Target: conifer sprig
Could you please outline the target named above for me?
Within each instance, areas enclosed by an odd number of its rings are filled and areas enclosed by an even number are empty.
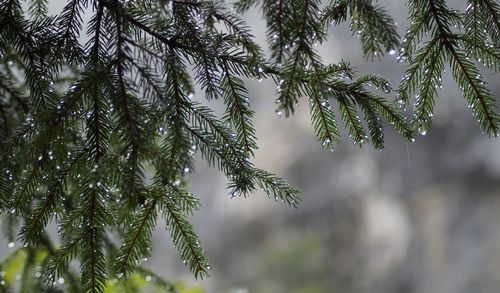
[[[347,20],[348,14],[350,15],[350,28],[354,35],[360,37],[364,56],[368,59],[372,59],[375,57],[379,57],[386,52],[392,52],[399,47],[399,37],[395,22],[382,6],[365,0],[355,0],[351,1],[341,0],[332,0],[322,13],[322,21],[324,25],[328,26],[332,24],[337,25]]]
[[[465,19],[464,26],[468,36],[473,43],[472,48],[489,41],[498,49],[500,44],[500,6],[497,2],[490,0],[468,0],[465,12]]]
[[[418,130],[424,135],[431,124],[435,102],[441,83],[441,79],[444,69],[444,63],[448,62],[454,78],[461,88],[469,106],[484,132],[491,136],[500,136],[500,117],[495,111],[495,99],[491,91],[486,87],[476,66],[470,59],[469,55],[484,59],[484,63],[495,71],[498,66],[498,53],[494,46],[488,44],[488,37],[485,33],[486,28],[498,31],[495,27],[495,14],[499,12],[498,5],[493,5],[488,1],[469,1],[466,10],[465,24],[463,24],[459,13],[448,8],[444,0],[428,0],[426,1],[410,1],[410,19],[412,23],[406,37],[406,41],[403,46],[402,56],[408,59],[408,68],[399,89],[399,98],[403,104],[408,103],[412,95],[416,95],[415,102],[415,107],[411,123],[413,129]],[[430,40],[421,47],[420,44],[426,32],[430,33]],[[488,11],[483,13],[477,11],[481,7]],[[466,33],[459,32],[464,25]]]
[[[203,278],[208,276],[208,272],[211,268],[198,239],[198,238],[194,232],[191,225],[185,216],[185,212],[181,208],[171,196],[158,194],[160,207],[161,212],[174,243],[180,254],[183,261],[189,268],[195,277]]]
[[[117,259],[114,269],[118,277],[127,276],[127,274],[133,272],[135,264],[137,264],[143,258],[149,257],[151,246],[151,235],[156,223],[157,213],[157,201],[154,199],[144,204],[138,211],[127,234],[119,251],[118,252]]]

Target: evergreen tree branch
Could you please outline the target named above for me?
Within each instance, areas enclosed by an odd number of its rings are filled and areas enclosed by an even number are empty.
[[[208,261],[203,252],[200,246],[198,238],[195,234],[190,223],[186,219],[181,209],[168,197],[159,195],[157,196],[161,196],[159,201],[162,214],[165,220],[173,241],[180,253],[183,260],[195,277],[199,277],[201,278],[208,277],[208,272],[210,268]]]
[[[254,151],[257,147],[255,140],[255,132],[250,122],[254,113],[249,109],[246,95],[249,94],[244,86],[243,81],[237,78],[232,76],[226,61],[223,64],[223,72],[222,87],[224,90],[224,94],[225,102],[228,107],[225,114],[225,118],[231,122],[236,129],[237,137],[237,143],[244,147],[243,152],[248,155],[254,156]]]
[[[401,134],[403,138],[409,141],[413,141],[414,131],[408,124],[405,119],[398,111],[394,106],[389,104],[386,100],[378,96],[374,95],[369,95],[368,102],[376,108],[378,113],[388,121],[391,125],[396,130]]]
[[[305,64],[304,57],[301,49],[302,43],[299,43],[295,48],[290,58],[286,60],[283,66],[281,73],[281,78],[279,82],[278,89],[279,98],[278,100],[280,105],[279,107],[279,111],[284,110],[286,117],[293,114],[295,105],[298,101],[299,96],[301,95],[303,90],[301,83],[302,79],[301,75],[300,70]]]
[[[370,136],[370,140],[374,148],[381,151],[384,147],[384,135],[381,121],[375,107],[367,101],[369,100],[362,97],[357,100],[358,104],[363,112],[368,125],[368,128]]]
[[[152,199],[139,210],[138,214],[134,219],[130,228],[124,239],[123,243],[118,252],[114,269],[118,277],[126,276],[135,269],[135,265],[139,262],[141,258],[148,257],[150,253],[152,229],[154,229],[157,216],[157,200]]]
[[[234,5],[240,13],[260,4],[266,23],[270,56],[265,55],[252,34],[252,29],[223,1],[152,1],[126,2],[114,0],[69,0],[60,13],[47,14],[47,0],[31,0],[25,5],[18,0],[0,0],[0,169],[0,208],[4,233],[8,241],[20,241],[24,245],[20,289],[26,291],[56,290],[60,287],[71,292],[105,292],[110,289],[137,292],[143,289],[136,278],[154,281],[161,290],[174,290],[173,286],[141,267],[139,262],[150,255],[151,236],[158,217],[164,218],[173,241],[190,271],[197,277],[207,277],[210,267],[188,217],[199,208],[199,199],[188,191],[188,174],[193,173],[196,153],[226,174],[230,196],[246,196],[260,188],[270,197],[296,207],[300,202],[299,191],[277,176],[254,166],[250,159],[257,147],[245,79],[272,79],[277,86],[277,113],[290,116],[302,96],[308,99],[314,132],[323,147],[330,149],[341,141],[336,119],[336,110],[356,145],[370,141],[377,150],[384,147],[384,119],[404,138],[412,141],[416,130],[424,134],[430,126],[445,64],[449,63],[452,74],[483,130],[491,136],[499,135],[500,118],[495,111],[496,100],[471,57],[497,73],[500,69],[498,52],[500,7],[493,0],[468,0],[465,15],[448,8],[445,0],[411,0],[408,4],[410,24],[401,46],[393,19],[375,0],[314,0],[238,0]],[[397,104],[384,98],[392,89],[386,79],[374,74],[358,75],[350,63],[324,64],[314,46],[327,40],[327,27],[348,21],[354,34],[360,36],[364,56],[372,59],[388,52],[392,55],[399,51],[399,59],[407,65],[405,76],[398,88]],[[219,118],[210,107],[194,101],[203,96],[209,101],[220,98],[225,110]],[[61,247],[55,250],[47,236],[53,222],[57,226]],[[409,123],[398,106],[407,106],[413,96],[417,96]],[[80,274],[74,276],[69,265],[75,259],[79,260]],[[116,233],[123,243],[121,248],[115,247],[109,233]],[[41,264],[43,277],[35,280],[33,273]],[[66,277],[67,283],[53,286],[58,277]],[[84,14],[91,15],[83,33]],[[111,279],[106,272],[113,272],[120,280]],[[36,257],[39,253],[46,255],[40,262]]]
[[[104,187],[100,181],[96,181],[87,182],[87,186],[83,191],[84,200],[83,205],[84,212],[83,217],[84,226],[82,230],[80,246],[81,254],[81,260],[82,288],[83,292],[102,292],[106,278],[106,274],[104,256],[102,249],[103,235],[104,233],[103,226],[106,222],[106,210],[103,204],[103,197],[106,192]]]
[[[500,72],[500,49],[494,47],[494,45],[481,43],[475,44],[473,40],[465,36],[460,36],[459,40],[463,43],[463,48],[469,48],[475,58],[477,58],[477,61],[481,63],[481,62],[490,69],[496,72]]]
[[[479,73],[472,62],[466,59],[465,54],[452,45],[448,43],[447,47],[451,54],[450,65],[452,67],[455,79],[460,85],[465,85],[462,90],[468,102],[472,109],[474,115],[479,121],[483,130],[487,132],[488,135],[497,137],[500,133],[500,116],[494,112],[495,105],[494,104],[495,100],[491,92],[484,86],[484,82],[478,80]]]
[[[398,89],[398,100],[402,105],[406,105],[410,102],[410,97],[417,91],[419,82],[424,73],[425,69],[426,68],[422,65],[431,63],[432,56],[437,56],[433,53],[439,45],[439,39],[434,38],[424,46],[418,50],[414,56],[410,57],[410,63],[403,77]]]
[[[13,201],[9,205],[11,208],[11,213],[19,213],[26,214],[27,210],[23,208],[34,198],[36,193],[36,189],[39,187],[42,180],[42,171],[39,164],[32,165],[30,170],[25,173],[27,173],[20,178],[19,185],[14,191],[15,196]]]
[[[64,182],[70,172],[71,172],[75,165],[79,163],[86,153],[86,150],[79,152],[73,159],[68,166],[53,178],[49,184],[45,195],[42,201],[37,204],[37,205],[31,213],[31,216],[27,217],[25,222],[20,232],[21,239],[26,243],[33,245],[36,245],[37,241],[40,241],[40,237],[44,231],[45,227],[54,214],[57,205],[62,199],[64,195],[63,188]]]
[[[359,116],[357,110],[353,104],[349,101],[348,97],[342,96],[338,96],[337,100],[339,104],[339,109],[341,113],[342,118],[349,132],[349,135],[355,144],[361,146],[368,138],[364,128],[360,121]]]
[[[443,17],[446,13],[446,9],[445,4],[437,0],[429,0],[431,12],[444,46],[448,50],[450,64],[455,78],[462,88],[464,95],[472,109],[474,115],[479,121],[483,130],[487,132],[489,136],[496,136],[500,135],[500,117],[493,111],[494,105],[494,98],[489,90],[485,87],[483,82],[476,79],[479,73],[473,63],[466,59],[465,55],[458,47],[457,42],[444,22]]]
[[[425,133],[430,126],[434,110],[434,106],[435,102],[434,97],[437,96],[437,91],[441,86],[441,75],[444,69],[442,54],[442,48],[445,44],[436,43],[434,48],[431,48],[432,52],[428,59],[424,60],[423,64],[424,68],[422,80],[419,87],[414,109],[414,112],[411,123],[413,129],[418,130],[422,133]]]
[[[56,281],[56,279],[68,272],[69,263],[76,257],[81,238],[80,235],[66,242],[60,247],[53,252],[48,259],[48,261],[43,269],[45,281],[50,284]]]
[[[334,144],[340,144],[340,134],[337,125],[334,113],[331,109],[330,103],[327,99],[323,99],[318,92],[310,89],[309,92],[309,101],[311,117],[315,130],[317,136],[323,148],[328,148],[333,150]]]
[[[485,26],[492,39],[493,43],[495,44],[496,48],[500,48],[500,5],[492,0],[474,0],[478,2],[473,4],[479,4],[478,7],[483,11],[487,11],[486,18]]]

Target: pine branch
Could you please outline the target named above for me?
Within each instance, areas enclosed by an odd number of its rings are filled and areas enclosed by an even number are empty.
[[[206,108],[191,106],[190,113],[193,115],[191,119],[199,127],[189,128],[205,159],[213,165],[217,164],[219,169],[223,170],[232,181],[229,186],[231,196],[245,195],[244,196],[255,189],[254,184],[263,187],[265,192],[271,197],[281,199],[286,203],[292,206],[298,205],[299,201],[296,189],[290,187],[283,181],[276,186],[272,186],[272,181],[280,180],[273,175],[252,167],[252,165],[238,146],[230,132],[214,118]],[[213,132],[207,133],[202,130],[209,127]],[[219,140],[222,142],[213,144]],[[225,148],[221,148],[222,144]]]
[[[419,86],[418,93],[415,104],[414,112],[411,123],[413,129],[417,129],[422,134],[424,134],[430,126],[432,116],[433,116],[435,100],[434,99],[437,95],[437,91],[441,86],[441,75],[444,69],[442,54],[442,50],[443,44],[435,43],[435,47],[430,49],[432,52],[428,59],[426,59],[422,65],[424,69],[422,73],[423,74],[422,81]]]
[[[334,24],[338,24],[346,20],[348,11],[351,17],[350,27],[353,33],[360,37],[364,56],[368,59],[372,59],[399,47],[399,36],[394,21],[384,8],[378,5],[372,5],[372,1],[360,0],[349,1],[343,0],[334,0],[326,7],[322,14],[322,21],[324,25]]]
[[[418,90],[415,109],[412,120],[413,129],[419,129],[421,133],[425,134],[430,126],[433,114],[434,100],[441,82],[441,76],[444,70],[443,65],[446,58],[451,66],[453,75],[463,92],[475,116],[480,123],[482,129],[491,136],[496,136],[500,127],[498,115],[494,111],[494,98],[491,92],[485,87],[477,69],[465,54],[461,45],[472,50],[473,54],[485,58],[487,63],[495,69],[497,61],[491,55],[494,51],[485,49],[485,36],[478,27],[482,21],[478,19],[479,15],[474,12],[476,2],[469,5],[465,23],[466,29],[471,32],[471,36],[465,37],[452,32],[452,26],[461,24],[460,15],[455,11],[448,9],[445,2],[441,0],[426,0],[427,5],[416,1],[411,4],[410,8],[412,12],[411,16],[414,22],[407,36],[417,41],[408,42],[409,67],[399,88],[399,98],[403,104],[408,103],[409,97]],[[416,44],[421,40],[423,31],[414,27],[425,27],[426,31],[431,31],[432,36],[430,41],[413,56],[411,52],[415,51]],[[417,14],[416,9],[425,7],[424,18]]]
[[[41,265],[40,263],[41,271],[41,278],[36,282],[41,284],[45,281],[49,280],[48,285],[53,287],[53,282],[55,282],[55,273],[51,274],[46,274],[47,270],[51,264],[51,262],[56,255],[60,250],[55,251],[53,242],[49,238],[46,233],[41,235],[40,240],[41,247],[37,249],[42,250],[41,253],[45,253],[48,255],[41,260]],[[68,292],[82,292],[79,283],[79,278],[72,269],[68,269],[68,265],[66,265],[66,269],[62,272],[60,276],[64,277],[65,282],[67,285]],[[62,249],[63,247],[59,248]]]
[[[223,170],[228,176],[237,172],[232,168],[238,168],[241,170],[247,169],[249,166],[244,153],[237,143],[231,131],[227,128],[213,115],[209,109],[195,104],[186,104],[185,106],[190,116],[190,120],[193,125],[189,130],[192,134],[200,147],[200,150],[210,164],[214,165],[217,157],[219,157],[218,163],[219,169]],[[232,167],[232,162],[236,163],[236,167]],[[224,148],[219,147],[224,145]]]
[[[278,177],[267,171],[258,169],[253,169],[253,180],[263,191],[267,193],[270,198],[274,198],[277,202],[279,199],[291,207],[296,207],[300,204],[301,200],[298,189],[291,187],[282,179]]]
[[[9,199],[8,195],[9,185],[9,174],[3,170],[0,170],[0,212],[2,212],[6,210]],[[2,154],[0,154],[0,157],[2,158],[5,156]]]
[[[31,216],[25,218],[26,220],[20,232],[21,239],[26,243],[34,245],[39,241],[45,227],[55,213],[57,206],[62,199],[64,195],[63,189],[64,181],[75,165],[79,163],[86,153],[85,151],[80,151],[66,168],[60,171],[50,182],[45,195],[31,213]]]
[[[355,107],[347,97],[338,97],[337,100],[339,104],[339,111],[341,112],[342,118],[349,132],[349,135],[353,141],[354,144],[361,146],[368,138],[366,134],[363,126],[360,121],[358,113]]]
[[[363,52],[366,58],[372,58],[399,47],[399,36],[394,21],[381,6],[371,4],[370,1],[360,0],[362,1],[352,1],[350,4],[350,9],[352,17],[351,24],[350,24],[352,32],[361,32],[360,36],[362,44]]]
[[[486,22],[484,17],[485,15],[478,10],[479,8],[478,0],[471,0],[473,1],[468,1],[466,10],[465,25],[466,30],[469,32],[473,47],[479,46],[478,44],[482,43],[486,36],[486,30],[484,26]]]
[[[403,77],[398,89],[398,101],[404,105],[408,104],[411,96],[414,95],[418,88],[419,83],[426,69],[424,65],[428,64],[432,62],[432,57],[436,55],[432,53],[435,52],[439,45],[439,39],[434,38],[417,51],[415,55],[409,58],[410,63]]]
[[[29,4],[28,11],[28,12],[31,16],[35,18],[39,18],[46,17],[48,13],[47,2],[47,0],[31,0]]]
[[[480,25],[488,32],[496,48],[499,48],[500,44],[500,5],[494,1],[490,0],[476,0],[472,1],[468,1],[466,12],[470,12],[475,13],[475,10],[481,11],[481,14],[475,14],[474,17],[483,19],[483,21]],[[479,32],[474,31],[474,34]],[[479,26],[479,23],[475,24]]]
[[[249,105],[247,101],[247,97],[248,93],[244,85],[242,80],[231,76],[227,63],[223,63],[223,71],[222,88],[224,91],[224,97],[227,108],[224,118],[232,123],[232,124],[236,130],[238,144],[244,147],[243,151],[248,155],[254,156],[254,151],[257,147],[255,140],[255,132],[251,123],[253,112],[249,109]]]
[[[321,143],[323,148],[333,149],[335,144],[340,144],[340,134],[337,125],[335,116],[329,101],[327,99],[323,99],[318,92],[309,90],[309,102],[311,117],[317,137]]]
[[[69,265],[72,259],[76,257],[80,242],[81,238],[80,234],[78,237],[74,237],[70,240],[65,242],[62,246],[55,250],[49,258],[49,260],[46,265],[43,269],[45,281],[50,284],[54,282],[58,278],[66,273],[68,270]]]
[[[470,49],[470,50],[479,63],[483,63],[483,65],[496,72],[500,72],[500,49],[496,48],[491,44],[484,44],[480,43],[476,44],[469,38],[465,36],[461,36],[458,40],[462,43],[462,47]]]
[[[410,15],[409,17],[412,21],[404,37],[401,45],[402,51],[398,59],[399,61],[402,57],[412,59],[415,52],[415,50],[422,41],[425,34],[429,29],[430,24],[428,20],[431,12],[428,5],[422,5],[421,1],[409,1],[408,3]]]
[[[13,201],[9,205],[11,209],[10,212],[13,213],[26,213],[27,211],[23,209],[35,196],[37,188],[39,187],[42,180],[42,174],[41,170],[40,165],[33,165],[30,171],[26,172],[28,174],[23,174],[22,178],[20,178],[19,185],[14,191],[15,196]]]
[[[493,111],[494,105],[494,98],[489,90],[484,87],[484,82],[477,80],[478,72],[473,63],[466,59],[465,55],[457,46],[457,40],[453,38],[447,27],[443,22],[442,14],[452,14],[445,10],[445,4],[440,1],[434,0],[429,0],[430,8],[440,36],[449,54],[449,61],[455,78],[462,88],[464,95],[472,109],[474,115],[479,121],[483,130],[487,132],[489,136],[498,136],[500,133],[500,117]]]
[[[165,220],[173,241],[179,252],[183,261],[194,275],[201,278],[208,277],[208,271],[212,268],[208,265],[208,261],[204,254],[199,242],[198,238],[195,234],[190,223],[188,222],[179,206],[167,196],[162,196],[159,193],[160,198],[159,202],[163,217]]]
[[[372,104],[373,107],[377,109],[377,112],[389,122],[391,126],[401,134],[404,139],[409,141],[413,141],[414,131],[410,127],[406,121],[405,117],[402,116],[394,106],[390,104],[384,99],[378,96],[374,95],[369,95],[368,103]]]
[[[250,159],[257,147],[245,79],[272,79],[277,86],[277,113],[290,117],[302,97],[307,98],[315,134],[324,148],[332,149],[341,140],[335,115],[337,110],[355,145],[370,142],[377,150],[384,147],[384,120],[405,139],[412,141],[417,130],[424,134],[430,126],[445,64],[449,64],[453,75],[483,130],[491,136],[499,135],[500,118],[495,112],[496,100],[471,57],[497,73],[500,69],[499,38],[499,5],[491,0],[468,0],[465,15],[448,8],[444,0],[409,0],[410,26],[401,44],[392,17],[376,1],[316,0],[238,0],[233,6],[241,13],[259,5],[266,21],[269,56],[257,45],[250,26],[223,1],[152,1],[127,2],[112,0],[93,1],[69,0],[60,13],[47,14],[47,0],[31,0],[25,5],[17,0],[0,0],[0,169],[0,208],[4,233],[8,241],[22,241],[24,257],[19,260],[20,289],[25,291],[64,290],[71,292],[105,292],[112,290],[138,292],[143,289],[135,280],[142,278],[153,281],[162,290],[176,291],[169,283],[141,267],[139,262],[150,255],[151,235],[160,214],[165,220],[173,241],[190,271],[197,277],[208,277],[209,265],[188,218],[200,205],[198,198],[188,191],[189,174],[194,172],[194,158],[198,153],[212,166],[219,168],[228,179],[228,195],[246,197],[260,188],[271,198],[296,208],[300,202],[299,191],[277,176],[254,166]],[[315,48],[327,40],[328,29],[346,21],[354,34],[359,35],[365,57],[372,59],[383,54],[400,52],[398,59],[407,65],[405,77],[399,85],[396,104],[385,97],[393,90],[387,80],[377,74],[360,74],[347,62],[325,64]],[[194,101],[204,96],[209,104],[220,97],[225,111],[219,118],[211,105]],[[47,236],[52,223],[56,223],[61,245],[56,250]],[[409,123],[398,106],[406,107],[417,96]],[[74,276],[69,263],[79,260],[80,273]],[[35,266],[43,266],[43,278],[33,279]],[[123,241],[119,250],[112,241],[111,232]],[[66,277],[67,283],[53,286],[58,277]],[[84,32],[84,14],[91,16]],[[110,279],[107,272],[113,272],[120,280]]]
[[[115,265],[114,269],[118,277],[126,276],[135,270],[135,266],[141,259],[150,255],[151,239],[151,235],[156,223],[157,213],[157,200],[153,199],[148,202],[138,211],[137,215],[134,219],[128,232],[125,237],[124,241],[117,254]]]
[[[500,116],[494,112],[495,104],[495,99],[492,93],[484,86],[484,82],[479,79],[480,75],[473,63],[468,60],[464,53],[451,44],[447,44],[450,54],[450,65],[453,71],[455,80],[462,86],[462,90],[466,99],[472,110],[474,115],[480,123],[483,130],[490,136],[494,136],[496,137],[500,135]]]
[[[240,44],[245,51],[254,58],[260,60],[264,59],[263,53],[258,45],[253,41],[254,37],[251,33],[249,28],[242,19],[228,10],[224,2],[220,1],[213,2],[215,3],[207,2],[203,2],[201,9],[205,11],[206,16],[205,21],[211,32],[215,32],[215,26],[211,23],[214,22],[223,23],[227,30],[230,37],[235,39],[237,44]]]
[[[264,1],[262,8],[263,12],[267,19],[268,33],[268,38],[271,43],[272,57],[278,64],[282,62],[289,50],[289,47],[293,41],[291,34],[284,28],[292,22],[292,13],[290,12],[291,6],[286,4],[284,0],[277,1]]]
[[[330,25],[336,25],[343,22],[347,20],[348,14],[348,1],[342,0],[334,0],[336,1],[331,1],[323,11],[321,20],[324,26],[327,27]]]
[[[10,243],[14,243],[17,239],[16,235],[17,235],[18,228],[19,224],[19,217],[18,217],[14,214],[10,212],[7,213],[2,215],[2,231],[5,236],[6,240]]]
[[[305,60],[301,49],[302,43],[299,43],[295,48],[291,56],[284,64],[281,73],[281,79],[278,86],[278,92],[279,96],[278,101],[279,105],[278,114],[284,111],[286,117],[294,113],[295,104],[297,103],[299,98],[303,93],[303,88],[301,82],[303,78],[301,72],[301,68],[305,66]]]
[[[357,100],[364,114],[366,120],[368,124],[368,128],[370,136],[370,140],[375,149],[380,150],[384,149],[384,136],[382,124],[376,109],[367,99],[363,96],[357,99]]]
[[[194,211],[197,211],[200,207],[200,203],[198,198],[185,189],[182,185],[178,184],[173,184],[167,183],[167,188],[170,197],[181,210],[187,215],[192,215]]]
[[[107,223],[106,216],[106,210],[103,204],[103,198],[106,193],[105,187],[98,179],[87,183],[83,191],[83,211],[82,217],[84,225],[81,233],[80,248],[81,253],[80,258],[81,262],[80,264],[82,279],[82,290],[85,292],[102,292],[106,278],[106,272],[102,241],[104,232],[103,225]]]

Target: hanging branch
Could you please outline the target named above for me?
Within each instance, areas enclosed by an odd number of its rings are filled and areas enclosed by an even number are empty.
[[[270,198],[295,208],[301,203],[300,192],[278,176],[254,166],[252,159],[258,147],[248,89],[246,79],[270,80],[276,84],[276,114],[290,117],[303,99],[307,100],[315,134],[322,147],[332,150],[341,142],[339,124],[343,123],[353,143],[359,146],[369,144],[380,151],[384,146],[385,129],[394,128],[404,140],[413,141],[416,131],[425,134],[430,128],[446,64],[484,132],[491,136],[499,136],[500,118],[496,111],[496,98],[488,88],[476,62],[495,73],[500,71],[499,32],[500,7],[494,0],[467,0],[463,14],[449,8],[444,0],[412,0],[408,2],[410,26],[401,41],[394,21],[385,8],[372,0],[239,0],[234,3],[235,11],[223,0],[147,1],[132,2],[113,0],[69,0],[60,13],[49,16],[47,0],[30,0],[25,5],[17,0],[0,0],[0,181],[0,211],[4,235],[13,247],[20,241],[24,247],[13,252],[7,261],[23,263],[19,289],[26,291],[110,292],[146,290],[133,280],[149,277],[154,288],[175,292],[175,286],[143,268],[140,262],[151,255],[152,234],[159,217],[164,219],[171,237],[189,271],[199,278],[207,277],[210,266],[188,217],[201,206],[197,196],[189,192],[189,176],[194,170],[197,155],[225,174],[230,197],[245,197],[260,189]],[[406,65],[406,73],[397,87],[398,96],[394,102],[387,97],[392,89],[388,81],[377,74],[360,74],[346,61],[326,65],[315,48],[327,41],[330,32],[344,21],[360,39],[363,55],[370,61],[387,53],[395,55]],[[255,40],[251,29],[239,15],[254,7],[261,10],[267,27],[268,57]],[[60,243],[52,246],[49,222],[56,224]],[[224,105],[220,118],[213,106],[214,100]],[[410,103],[414,104],[410,118],[401,112]],[[73,274],[74,260],[80,264],[80,274]],[[17,288],[12,277],[5,288]],[[41,266],[40,278],[34,276],[37,266]],[[84,20],[88,15],[90,19],[83,32]],[[207,104],[196,100],[205,97]]]

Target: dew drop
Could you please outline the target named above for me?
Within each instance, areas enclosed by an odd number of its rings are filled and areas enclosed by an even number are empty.
[[[425,136],[427,134],[427,130],[424,126],[420,126],[418,129],[418,132],[421,134],[419,135]]]

